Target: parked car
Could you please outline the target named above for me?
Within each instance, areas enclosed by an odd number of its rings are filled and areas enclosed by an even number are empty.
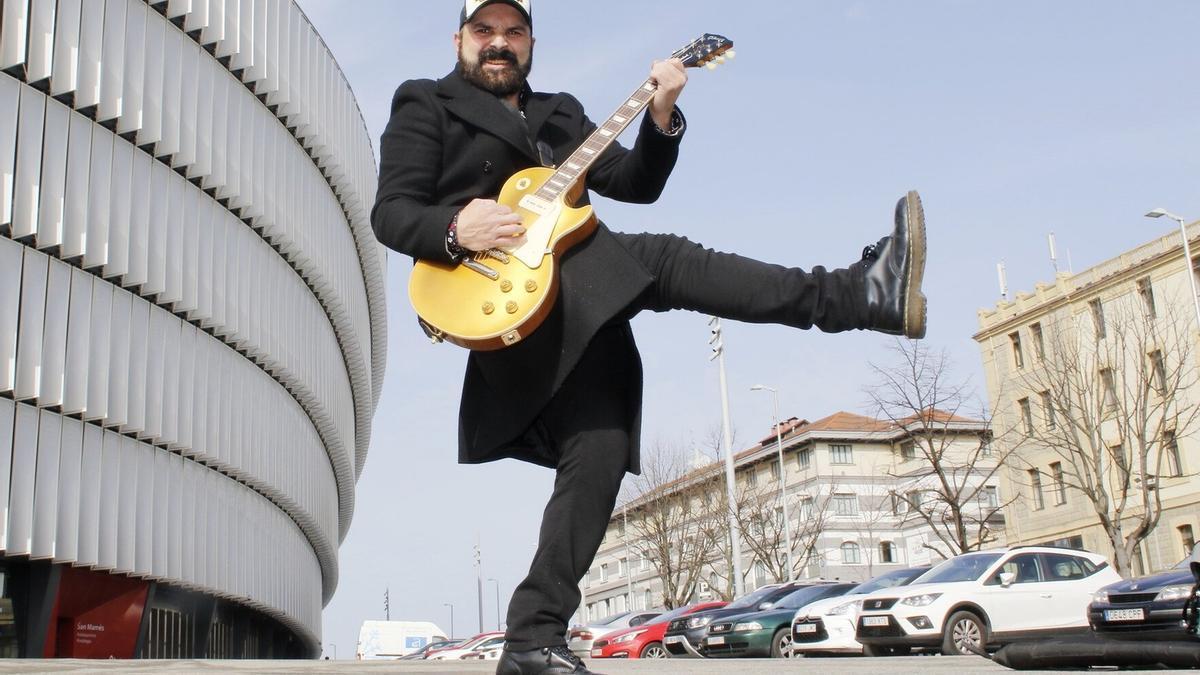
[[[797,610],[814,601],[843,595],[857,584],[842,583],[801,587],[784,596],[767,609],[723,617],[710,623],[704,644],[706,656],[719,658],[736,657],[758,657],[791,658],[791,624]]]
[[[423,660],[431,653],[445,649],[449,649],[464,642],[466,638],[439,640],[428,644],[424,647],[417,651],[399,658],[398,660]]]
[[[569,631],[568,640],[568,647],[579,656],[589,656],[595,639],[619,630],[642,625],[660,615],[662,610],[647,610],[645,611],[628,611],[608,616],[592,624],[573,628]]]
[[[434,652],[427,655],[426,660],[457,660],[466,653],[479,649],[504,642],[504,632],[490,631],[473,636],[461,644]]]
[[[776,602],[798,588],[815,585],[813,581],[765,585],[721,608],[697,613],[686,617],[676,618],[669,623],[664,635],[663,644],[672,656],[693,657],[705,656],[705,646],[704,642],[709,624],[716,619],[755,610],[769,609]]]
[[[944,654],[970,654],[969,646],[980,648],[1003,645],[1024,638],[1056,636],[1088,631],[1087,606],[1097,589],[1121,579],[1102,556],[1085,551],[1033,546],[963,554],[939,564],[904,588],[876,591],[863,598],[855,638],[864,645],[864,654],[875,656],[907,653],[916,648],[940,650]]]
[[[895,570],[882,574],[852,588],[844,595],[819,600],[797,610],[794,615],[792,626],[792,650],[794,655],[803,655],[819,653],[848,653],[861,654],[864,646],[855,639],[856,624],[862,597],[877,590],[907,585],[931,568],[927,565]]]
[[[616,631],[594,641],[590,654],[592,658],[667,658],[671,654],[665,649],[662,642],[667,626],[672,619],[711,609],[721,608],[727,604],[724,600],[691,604],[671,610],[640,626]]]
[[[1087,611],[1089,622],[1094,632],[1106,637],[1141,639],[1186,639],[1187,628],[1182,612],[1195,583],[1186,558],[1169,570],[1158,574],[1120,581],[1102,588],[1095,593]]]
[[[458,660],[499,660],[503,651],[505,644],[504,639],[497,643],[490,640],[485,642],[483,646],[468,652],[460,656]]]

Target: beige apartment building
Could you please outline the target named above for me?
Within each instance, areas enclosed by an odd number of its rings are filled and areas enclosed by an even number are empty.
[[[741,555],[745,591],[786,579],[786,567],[764,561],[764,538],[778,562],[787,556],[781,532],[780,479],[782,475],[790,532],[793,543],[796,577],[862,581],[892,569],[940,561],[952,552],[918,516],[914,505],[933,503],[922,496],[937,488],[912,440],[916,423],[882,421],[844,411],[813,422],[793,418],[781,424],[783,469],[781,473],[775,430],[758,443],[734,456],[739,506],[746,523],[742,538]],[[688,504],[689,515],[669,521],[680,533],[672,538],[671,546],[687,546],[695,532],[688,531],[725,499],[724,462],[707,459],[704,464],[687,468],[672,479],[630,495],[628,501],[615,510],[603,544],[582,584],[584,606],[574,622],[592,621],[616,612],[663,606],[663,583],[654,561],[643,554],[648,544],[637,521],[666,500],[681,499]],[[958,466],[961,484],[972,497],[968,509],[992,534],[986,548],[1004,544],[1003,487],[987,442],[990,432],[985,422],[934,413],[935,425],[949,456],[975,459],[973,467]],[[688,601],[719,599],[720,591],[730,585],[724,557],[718,554],[697,573]],[[726,544],[729,529],[718,521],[719,534],[708,546],[714,550]],[[762,529],[754,527],[756,518],[769,520]]]
[[[1200,448],[1196,440],[1200,382],[1197,378],[1197,314],[1180,236],[1177,230],[1077,274],[1058,273],[1052,283],[1044,283],[979,313],[980,330],[974,337],[981,349],[997,447],[1011,450],[1001,490],[1017,499],[1007,510],[1007,537],[1011,544],[1048,543],[1085,548],[1115,558],[1117,554],[1097,511],[1117,517],[1126,534],[1159,509],[1159,520],[1144,542],[1129,553],[1129,573],[1153,572],[1172,566],[1191,549],[1200,526]],[[1192,223],[1188,232],[1196,247],[1200,223]]]

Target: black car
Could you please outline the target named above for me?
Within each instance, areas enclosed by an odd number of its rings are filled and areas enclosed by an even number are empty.
[[[769,609],[778,601],[797,589],[817,584],[811,582],[792,582],[764,586],[719,609],[704,611],[681,617],[670,622],[665,632],[663,642],[665,648],[674,656],[705,656],[705,639],[709,624],[717,618],[759,610]]]
[[[1186,632],[1183,610],[1195,582],[1186,559],[1166,572],[1112,583],[1096,592],[1087,610],[1089,622],[1094,632],[1107,637],[1128,637],[1132,639],[1182,639]]]

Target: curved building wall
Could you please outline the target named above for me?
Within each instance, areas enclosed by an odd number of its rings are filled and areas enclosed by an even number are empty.
[[[375,189],[375,159],[366,128],[343,73],[298,6],[289,0],[0,0],[0,509],[0,549],[4,554],[139,577],[234,601],[267,613],[319,651],[320,611],[337,585],[337,547],[348,530],[385,366],[384,256],[367,220]]]

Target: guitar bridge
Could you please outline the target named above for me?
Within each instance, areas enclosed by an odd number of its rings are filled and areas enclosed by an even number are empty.
[[[499,249],[492,248],[483,252],[483,255],[494,259],[504,264],[509,264],[510,258],[505,252]]]

